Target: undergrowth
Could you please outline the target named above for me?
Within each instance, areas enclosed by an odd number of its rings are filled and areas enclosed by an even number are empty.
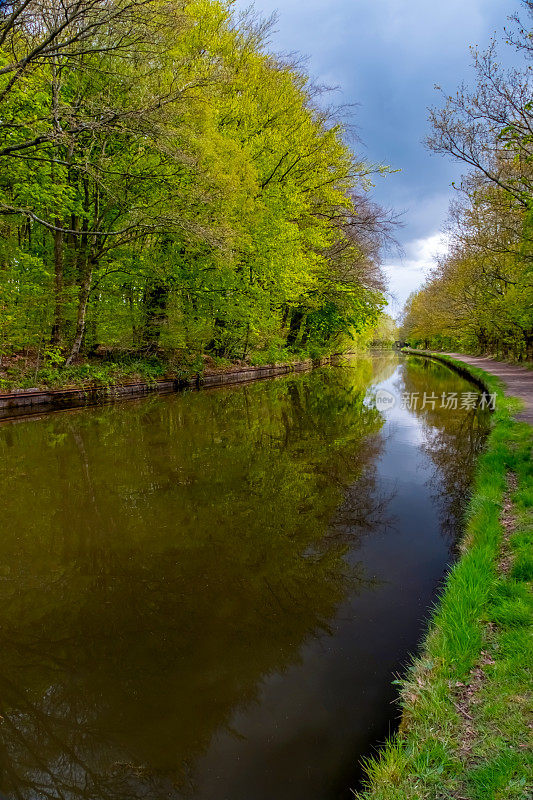
[[[118,354],[108,358],[95,358],[66,366],[62,357],[51,352],[44,354],[43,364],[35,365],[21,357],[9,364],[0,375],[0,390],[5,391],[16,389],[45,388],[58,389],[69,387],[109,386],[136,381],[153,383],[164,378],[181,379],[185,380],[203,370],[204,364],[200,357],[170,357],[163,355]]]
[[[312,351],[307,351],[297,354],[282,348],[275,348],[250,354],[246,361],[233,361],[227,358],[180,351],[150,355],[130,353],[116,354],[109,358],[89,358],[68,366],[57,348],[50,348],[42,354],[39,362],[35,364],[35,357],[28,358],[21,355],[5,359],[0,369],[0,392],[38,388],[60,389],[67,387],[111,386],[138,380],[149,383],[166,378],[180,380],[186,380],[210,370],[220,371],[238,367],[290,363],[323,356]]]

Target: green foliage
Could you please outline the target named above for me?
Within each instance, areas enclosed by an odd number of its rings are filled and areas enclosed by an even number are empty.
[[[30,54],[55,29],[44,4],[33,0],[30,13],[23,9],[14,29],[8,30],[8,9],[0,14],[0,30],[7,29],[1,63],[20,59],[21,71],[0,76],[2,115],[0,131],[0,357],[30,351],[36,362],[42,361],[44,348],[51,344],[65,361],[52,364],[57,372],[105,347],[200,354],[233,360],[266,353],[278,358],[308,352],[327,353],[374,327],[383,302],[378,261],[381,221],[368,215],[369,173],[387,169],[359,161],[346,144],[341,124],[315,101],[315,90],[305,74],[265,52],[266,26],[247,17],[236,25],[230,3],[203,0],[102,3],[75,20],[67,19],[66,28],[36,61]],[[88,26],[83,44],[69,43],[69,32]],[[106,32],[103,49],[98,26],[102,23]]]
[[[5,390],[16,388],[62,388],[70,386],[110,386],[114,384],[137,380],[150,383],[163,378],[170,373],[176,378],[188,378],[199,371],[200,364],[196,361],[187,363],[184,359],[175,359],[171,361],[155,356],[125,356],[110,360],[87,361],[63,367],[65,358],[59,354],[57,348],[44,349],[42,365],[30,372],[23,363],[17,362],[4,371],[5,378],[0,379],[0,387]]]
[[[473,48],[476,83],[473,88],[462,87],[446,98],[443,109],[431,111],[432,132],[427,143],[432,150],[452,157],[469,168],[458,187],[460,197],[451,204],[447,230],[449,245],[447,254],[439,260],[422,289],[409,298],[404,313],[403,337],[414,347],[495,354],[511,360],[533,360],[533,236],[532,219],[533,197],[533,154],[531,86],[531,22],[533,4],[525,2],[525,12],[531,19],[521,23],[515,34],[505,36],[506,46],[514,46],[523,58],[516,59],[516,70],[504,71],[497,57],[495,42],[484,54]]]
[[[389,348],[393,347],[400,337],[400,334],[398,326],[394,320],[387,313],[381,313],[379,317],[377,325],[372,335],[372,347]]]

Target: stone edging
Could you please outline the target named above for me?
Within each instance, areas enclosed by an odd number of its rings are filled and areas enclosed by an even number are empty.
[[[26,390],[0,394],[0,420],[33,413],[37,408],[41,410],[64,409],[92,405],[140,396],[151,393],[169,394],[189,387],[202,388],[219,387],[258,380],[290,373],[307,371],[331,362],[330,357],[283,364],[277,364],[233,370],[228,372],[208,373],[202,376],[198,375],[189,379],[168,379],[156,381],[152,383],[136,382],[106,386],[100,386],[54,390],[45,389]]]
[[[483,380],[472,373],[467,365],[463,364],[456,360],[449,357],[442,356],[437,353],[431,351],[411,349],[406,347],[401,351],[409,355],[420,356],[435,360],[447,366],[476,385],[483,391],[489,393],[489,389],[487,385]]]

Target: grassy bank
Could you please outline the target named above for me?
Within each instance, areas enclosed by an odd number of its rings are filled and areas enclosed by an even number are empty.
[[[300,354],[284,352],[263,354],[255,354],[247,360],[231,360],[198,354],[191,354],[178,351],[167,353],[146,354],[138,353],[112,353],[81,359],[67,367],[59,354],[49,353],[44,363],[37,361],[34,356],[28,358],[22,355],[6,359],[0,367],[0,393],[33,388],[46,389],[85,388],[97,386],[107,387],[137,381],[151,383],[165,379],[182,380],[186,381],[196,376],[230,371],[241,368],[263,366],[274,363],[279,364],[293,363],[311,358],[306,352]]]
[[[399,734],[389,742],[377,758],[367,762],[367,787],[358,797],[365,800],[528,800],[533,790],[532,712],[533,532],[533,470],[531,462],[532,428],[511,417],[520,407],[519,401],[505,397],[500,380],[480,370],[467,368],[497,396],[497,407],[486,451],[480,460],[466,518],[460,558],[450,574],[422,650],[401,686],[402,722]]]

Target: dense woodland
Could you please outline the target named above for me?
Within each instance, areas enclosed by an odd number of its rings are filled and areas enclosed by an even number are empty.
[[[15,0],[0,7],[0,353],[4,383],[22,363],[43,379],[92,358],[163,358],[176,369],[201,366],[206,354],[215,359],[264,361],[332,352],[354,337],[371,338],[384,304],[380,251],[390,234],[392,219],[368,199],[371,176],[387,169],[358,159],[348,145],[341,112],[329,106],[327,90],[313,85],[295,56],[273,56],[267,49],[271,21],[263,22],[250,13],[237,19],[230,3],[207,0]]]
[[[512,70],[505,71],[499,63],[495,43],[485,52],[474,51],[474,65],[477,79],[474,88],[461,87],[455,95],[447,97],[442,108],[431,113],[432,131],[427,144],[433,151],[450,156],[469,166],[451,208],[447,232],[450,244],[448,252],[440,261],[421,290],[410,297],[404,314],[403,337],[416,346],[452,348],[462,351],[487,352],[521,360],[533,358],[533,95],[532,72],[533,40],[531,30],[533,1],[524,2],[526,20],[515,18],[505,36],[507,47],[515,48],[519,64]]]

